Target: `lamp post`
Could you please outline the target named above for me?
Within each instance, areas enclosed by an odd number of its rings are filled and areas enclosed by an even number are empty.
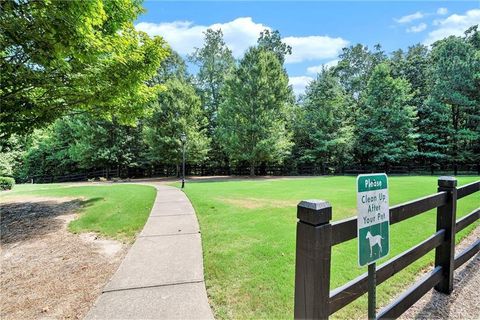
[[[183,190],[185,183],[185,152],[186,138],[187,138],[185,133],[182,133],[180,136],[180,138],[182,145],[183,160],[182,163],[182,183],[181,187]]]

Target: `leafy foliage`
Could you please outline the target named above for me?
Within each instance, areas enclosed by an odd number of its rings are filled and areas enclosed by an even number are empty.
[[[226,45],[223,39],[223,34],[221,30],[207,29],[205,33],[205,40],[203,48],[196,48],[194,53],[190,56],[190,60],[199,66],[199,71],[197,75],[198,86],[201,93],[203,106],[210,122],[210,132],[214,131],[216,127],[216,122],[217,112],[220,105],[224,100],[222,93],[222,89],[227,78],[234,68],[234,59],[231,51]]]
[[[292,47],[282,42],[280,32],[277,30],[271,31],[266,29],[260,33],[260,36],[257,41],[258,47],[263,49],[268,50],[274,53],[282,65],[284,64],[286,55],[292,55]]]
[[[24,137],[13,135],[0,144],[0,176],[13,176],[21,169],[24,156],[27,148],[30,146],[31,138]]]
[[[5,190],[11,190],[15,184],[15,180],[13,178],[9,177],[4,177],[0,176],[0,191]]]
[[[110,169],[115,168],[134,167],[139,165],[142,159],[143,149],[141,126],[133,127],[119,124],[114,116],[111,120],[97,119],[87,115],[65,117],[58,120],[47,130],[37,136],[26,154],[21,174],[22,177],[47,174],[60,175],[71,173],[81,169],[104,168]]]
[[[379,44],[374,47],[375,51],[368,50],[368,47],[358,43],[357,45],[344,48],[339,56],[340,60],[335,69],[336,74],[339,78],[341,83],[348,94],[358,102],[361,98],[362,94],[366,88],[367,83],[374,68],[378,64],[385,61],[386,57]]]
[[[132,23],[143,9],[138,0],[48,1],[7,0],[0,3],[0,66],[2,70],[0,88],[0,175],[24,178],[39,174],[61,175],[89,169],[147,167],[159,164],[180,164],[182,156],[181,133],[187,134],[187,163],[217,166],[249,165],[253,175],[256,167],[271,164],[284,164],[292,169],[301,165],[330,165],[336,171],[346,165],[372,164],[379,167],[416,162],[421,164],[480,163],[480,36],[477,25],[470,27],[462,37],[451,36],[428,47],[420,44],[386,55],[379,44],[371,48],[360,44],[344,48],[335,67],[324,68],[296,103],[283,65],[292,48],[283,42],[279,31],[263,30],[257,41],[257,46],[249,49],[240,61],[235,60],[225,42],[221,30],[207,29],[203,46],[196,49],[187,59],[199,68],[195,75],[189,74],[189,67],[181,56],[175,52],[159,37],[153,38],[135,30]]]
[[[414,138],[414,128],[413,124],[416,114],[415,108],[409,104],[412,97],[410,84],[404,78],[392,78],[390,67],[385,63],[381,63],[375,67],[368,82],[364,99],[365,108],[360,112],[356,129],[356,133],[357,141],[356,146],[359,157],[364,163],[385,164],[397,163],[402,160],[409,157],[415,149]]]
[[[145,131],[146,143],[148,147],[148,158],[155,163],[169,163],[179,165],[182,160],[182,143],[180,139],[182,133],[186,134],[187,140],[186,144],[187,160],[190,163],[198,163],[205,160],[209,147],[209,140],[205,133],[206,119],[202,114],[200,98],[197,96],[193,85],[182,79],[172,78],[167,80],[164,84],[167,90],[159,94],[157,103],[155,103],[153,113],[151,117],[147,119]]]
[[[233,77],[227,81],[225,94],[227,98],[220,108],[219,117],[219,127],[218,131],[223,147],[231,160],[238,162],[245,161],[250,165],[250,173],[254,175],[254,167],[263,162],[281,162],[289,152],[292,145],[290,137],[286,124],[291,94],[286,73],[275,54],[270,51],[257,47],[252,47],[247,51],[238,68],[234,73]]]
[[[427,133],[431,134],[432,140],[446,141],[449,147],[444,153],[454,162],[462,162],[468,160],[480,160],[479,150],[480,138],[480,98],[479,87],[480,60],[479,49],[474,47],[475,40],[478,36],[478,30],[473,34],[469,34],[468,39],[452,36],[434,43],[430,56],[429,75],[430,94],[427,102],[435,116],[443,120],[441,124],[443,129],[440,133],[427,129]],[[473,39],[473,43],[468,41]]]
[[[206,29],[204,44],[202,48],[196,48],[193,54],[189,57],[190,61],[198,66],[199,70],[196,76],[197,88],[200,95],[203,109],[208,121],[207,128],[207,132],[208,136],[211,140],[211,149],[209,153],[210,161],[217,163],[223,163],[226,157],[215,134],[218,124],[218,110],[221,104],[225,101],[224,90],[225,82],[231,75],[235,67],[235,61],[233,57],[232,52],[226,45],[223,38],[223,34],[221,30]]]
[[[151,100],[159,90],[160,86],[147,86],[145,82],[154,75],[161,61],[167,56],[166,43],[159,37],[151,39],[144,33],[135,31],[132,22],[142,10],[139,1],[104,0],[84,1],[44,1],[8,0],[1,3],[0,34],[0,66],[2,73],[0,92],[2,107],[0,114],[0,138],[5,138],[14,133],[30,133],[33,129],[47,125],[63,115],[85,111],[100,115],[115,113],[120,120],[133,123],[137,117],[143,113],[145,103]]]
[[[353,144],[353,124],[349,123],[348,104],[351,102],[339,82],[338,78],[333,74],[333,70],[323,69],[314,81],[310,83],[306,90],[305,99],[303,104],[300,109],[301,113],[298,118],[295,133],[295,143],[299,153],[299,161],[302,163],[315,163],[320,164],[324,163],[342,165],[351,160],[351,155]]]

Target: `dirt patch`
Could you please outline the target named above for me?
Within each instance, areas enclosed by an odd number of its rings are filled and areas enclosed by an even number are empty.
[[[117,268],[127,251],[128,246],[116,241],[101,239],[92,234],[75,235],[67,231],[67,224],[75,218],[75,213],[85,201],[81,199],[34,197],[11,197],[2,199],[0,205],[1,218],[0,225],[2,250],[0,256],[1,261],[0,282],[1,290],[0,319],[27,319],[50,318],[75,319],[84,317],[106,283]]]
[[[232,205],[243,208],[250,209],[255,209],[264,207],[275,208],[281,208],[291,206],[295,207],[297,205],[297,201],[281,200],[268,199],[250,198],[235,199],[229,198],[217,198],[217,200],[221,201],[227,204]]]
[[[480,319],[480,290],[480,254],[477,253],[475,256],[454,272],[454,291],[449,295],[443,294],[432,289],[408,310],[402,315],[401,319]],[[456,248],[457,253],[461,252],[478,239],[480,238],[480,227],[477,227],[474,231],[461,242]]]

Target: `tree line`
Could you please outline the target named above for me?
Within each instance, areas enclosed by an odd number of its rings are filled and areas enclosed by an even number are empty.
[[[54,10],[47,4],[13,1],[2,5],[1,28],[8,27],[2,39],[2,89],[0,174],[23,178],[35,175],[58,175],[96,168],[124,168],[147,167],[164,164],[180,165],[182,148],[181,133],[186,135],[187,163],[214,166],[248,166],[252,175],[256,167],[275,164],[293,167],[304,165],[328,165],[332,170],[347,165],[371,165],[384,168],[395,165],[409,163],[428,165],[480,163],[480,34],[477,26],[470,27],[463,36],[452,36],[436,42],[430,47],[420,44],[388,54],[378,44],[372,48],[359,44],[342,49],[337,66],[323,68],[300,97],[294,97],[283,62],[293,49],[282,42],[280,32],[267,30],[261,33],[256,43],[237,61],[224,41],[222,30],[206,30],[203,46],[184,59],[159,37],[153,38],[134,30],[131,22],[141,10],[136,2],[130,6],[121,1],[115,6],[94,6],[102,3],[55,2]],[[66,29],[74,27],[69,38],[56,39],[59,25],[42,20],[51,10],[59,15],[65,11],[73,14],[57,21]],[[27,32],[34,25],[40,29],[50,25],[51,37],[41,38],[37,31]],[[196,66],[195,75],[189,72],[188,63]],[[79,11],[92,18],[82,20]],[[81,23],[90,23],[90,28],[80,28]]]

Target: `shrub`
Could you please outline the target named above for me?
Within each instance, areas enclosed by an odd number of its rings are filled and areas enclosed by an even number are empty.
[[[0,177],[0,190],[8,190],[12,189],[15,184],[15,180],[13,178],[7,177]]]

